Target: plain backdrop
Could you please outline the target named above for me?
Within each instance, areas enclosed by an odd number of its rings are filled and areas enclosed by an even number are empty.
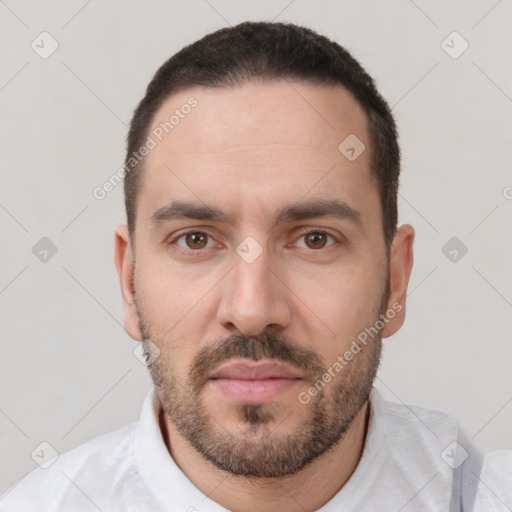
[[[162,1],[38,1],[0,0],[0,53],[1,163],[0,218],[2,249],[0,256],[1,365],[0,408],[0,492],[37,465],[30,455],[44,440],[61,453],[92,438],[137,420],[142,401],[151,385],[146,369],[132,353],[137,344],[123,330],[121,300],[113,260],[113,229],[125,220],[121,185],[99,201],[91,194],[123,164],[127,125],[155,70],[176,51],[211,31],[251,19],[292,22],[310,27],[342,44],[366,67],[391,105],[399,127],[404,164],[400,194],[400,223],[410,223],[416,228],[415,259],[409,291],[406,323],[398,334],[385,341],[385,353],[376,385],[388,399],[445,411],[458,419],[480,450],[512,448],[512,345],[510,331],[512,316],[512,143],[512,2],[490,0],[468,1],[306,1],[302,0],[242,1],[212,0]]]

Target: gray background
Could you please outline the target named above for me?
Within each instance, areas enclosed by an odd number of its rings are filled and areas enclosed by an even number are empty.
[[[457,418],[480,449],[512,448],[512,387],[510,326],[512,307],[512,183],[510,142],[512,131],[512,4],[511,0],[448,1],[243,1],[84,1],[48,2],[0,0],[0,55],[1,154],[0,223],[2,235],[0,297],[2,346],[0,400],[0,492],[37,465],[30,454],[44,440],[60,453],[96,436],[137,420],[142,401],[151,384],[146,369],[132,354],[137,344],[123,331],[120,295],[113,260],[113,230],[124,218],[121,185],[100,202],[91,194],[122,165],[128,121],[154,71],[175,51],[211,31],[247,20],[291,21],[311,27],[345,45],[376,79],[380,90],[392,106],[400,129],[403,158],[400,222],[414,224],[417,232],[406,323],[399,333],[385,342],[385,354],[377,385],[386,398],[443,410]],[[44,60],[30,45],[50,50],[50,40],[38,35],[45,30],[58,42],[58,49]],[[41,253],[40,239],[47,236],[57,248],[56,255]],[[449,34],[456,30],[470,46],[456,59],[464,41]],[[460,241],[443,252],[443,247],[454,236]],[[460,243],[469,249],[463,257]]]

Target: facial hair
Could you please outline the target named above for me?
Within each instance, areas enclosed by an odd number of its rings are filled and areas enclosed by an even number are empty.
[[[276,330],[268,330],[258,336],[247,337],[237,331],[216,344],[207,345],[198,352],[190,365],[186,380],[178,381],[177,365],[164,362],[162,357],[157,358],[148,366],[163,411],[183,437],[207,460],[219,469],[234,475],[256,478],[277,478],[295,474],[339,443],[357,415],[368,401],[380,361],[382,340],[380,330],[332,380],[331,389],[317,385],[318,393],[307,405],[299,406],[311,408],[308,417],[291,432],[285,435],[277,431],[276,416],[284,414],[282,404],[238,405],[239,416],[245,430],[233,434],[224,429],[206,409],[202,401],[202,394],[212,372],[222,363],[239,358],[255,361],[264,359],[287,364],[299,370],[312,385],[321,381],[327,370],[320,357],[312,350],[299,346]],[[139,300],[137,304],[145,351],[151,343],[159,347],[172,345],[172,341],[156,338],[146,320]],[[376,322],[385,313],[389,289],[382,295]]]

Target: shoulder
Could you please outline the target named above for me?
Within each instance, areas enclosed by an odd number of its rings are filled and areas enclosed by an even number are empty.
[[[371,413],[374,419],[375,426],[386,433],[386,437],[397,440],[402,444],[409,440],[423,447],[432,446],[445,448],[447,443],[458,439],[460,434],[460,424],[455,418],[441,411],[429,409],[419,406],[385,401],[375,388],[371,396]]]
[[[118,430],[102,435],[58,456],[46,469],[39,467],[29,473],[4,493],[0,500],[0,511],[5,512],[29,512],[33,510],[43,511],[64,510],[64,505],[69,509],[74,506],[76,511],[86,510],[87,495],[96,493],[99,488],[112,490],[119,485],[124,485],[123,480],[129,479],[135,469],[133,450],[133,438],[135,434],[137,423],[133,423]]]
[[[374,453],[383,451],[388,454],[386,459],[388,470],[390,466],[407,469],[398,471],[393,481],[409,482],[410,489],[420,489],[425,482],[430,482],[422,496],[432,495],[438,497],[444,494],[451,496],[453,510],[458,510],[455,503],[464,503],[464,509],[480,512],[512,510],[512,450],[503,450],[491,452],[484,456],[471,441],[456,419],[445,413],[420,407],[394,403],[385,401],[375,389],[371,398],[371,412],[370,421],[375,431],[372,449]],[[384,444],[387,450],[381,450]]]
[[[456,502],[471,503],[474,499],[476,484],[474,473],[478,472],[481,465],[481,456],[465,434],[457,420],[448,414],[418,406],[388,402],[374,391],[371,400],[371,412],[376,433],[372,453],[385,452],[384,464],[389,468],[393,468],[389,473],[395,475],[389,481],[390,487],[396,488],[396,482],[400,481],[400,487],[406,492],[416,492],[429,482],[422,496],[426,504],[430,499],[440,509],[454,507]],[[452,504],[447,503],[452,500]]]
[[[512,450],[498,450],[488,453],[485,457],[482,469],[478,481],[478,490],[476,500],[475,512],[499,511],[508,512],[512,509]]]

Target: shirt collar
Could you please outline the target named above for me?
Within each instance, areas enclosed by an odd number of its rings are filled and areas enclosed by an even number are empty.
[[[159,419],[161,407],[154,386],[147,395],[142,406],[140,417],[135,436],[135,455],[141,476],[154,495],[168,511],[170,504],[177,510],[198,510],[208,512],[223,512],[227,510],[211,500],[195,487],[177,465],[168,450],[163,438],[159,423]]]
[[[159,420],[161,408],[154,386],[147,395],[142,406],[140,418],[135,435],[135,454],[141,476],[154,495],[167,508],[171,503],[178,510],[199,510],[207,512],[229,512],[224,508],[210,499],[194,486],[177,465],[167,449],[160,427]],[[340,492],[331,499],[321,510],[330,510],[333,503],[339,504],[344,503],[345,497],[359,493],[361,483],[366,480],[356,476],[370,474],[374,468],[376,456],[380,451],[373,441],[376,437],[380,439],[387,437],[381,432],[377,435],[377,430],[381,430],[385,427],[377,419],[382,413],[384,401],[375,388],[371,392],[369,418],[364,452],[355,472]]]

